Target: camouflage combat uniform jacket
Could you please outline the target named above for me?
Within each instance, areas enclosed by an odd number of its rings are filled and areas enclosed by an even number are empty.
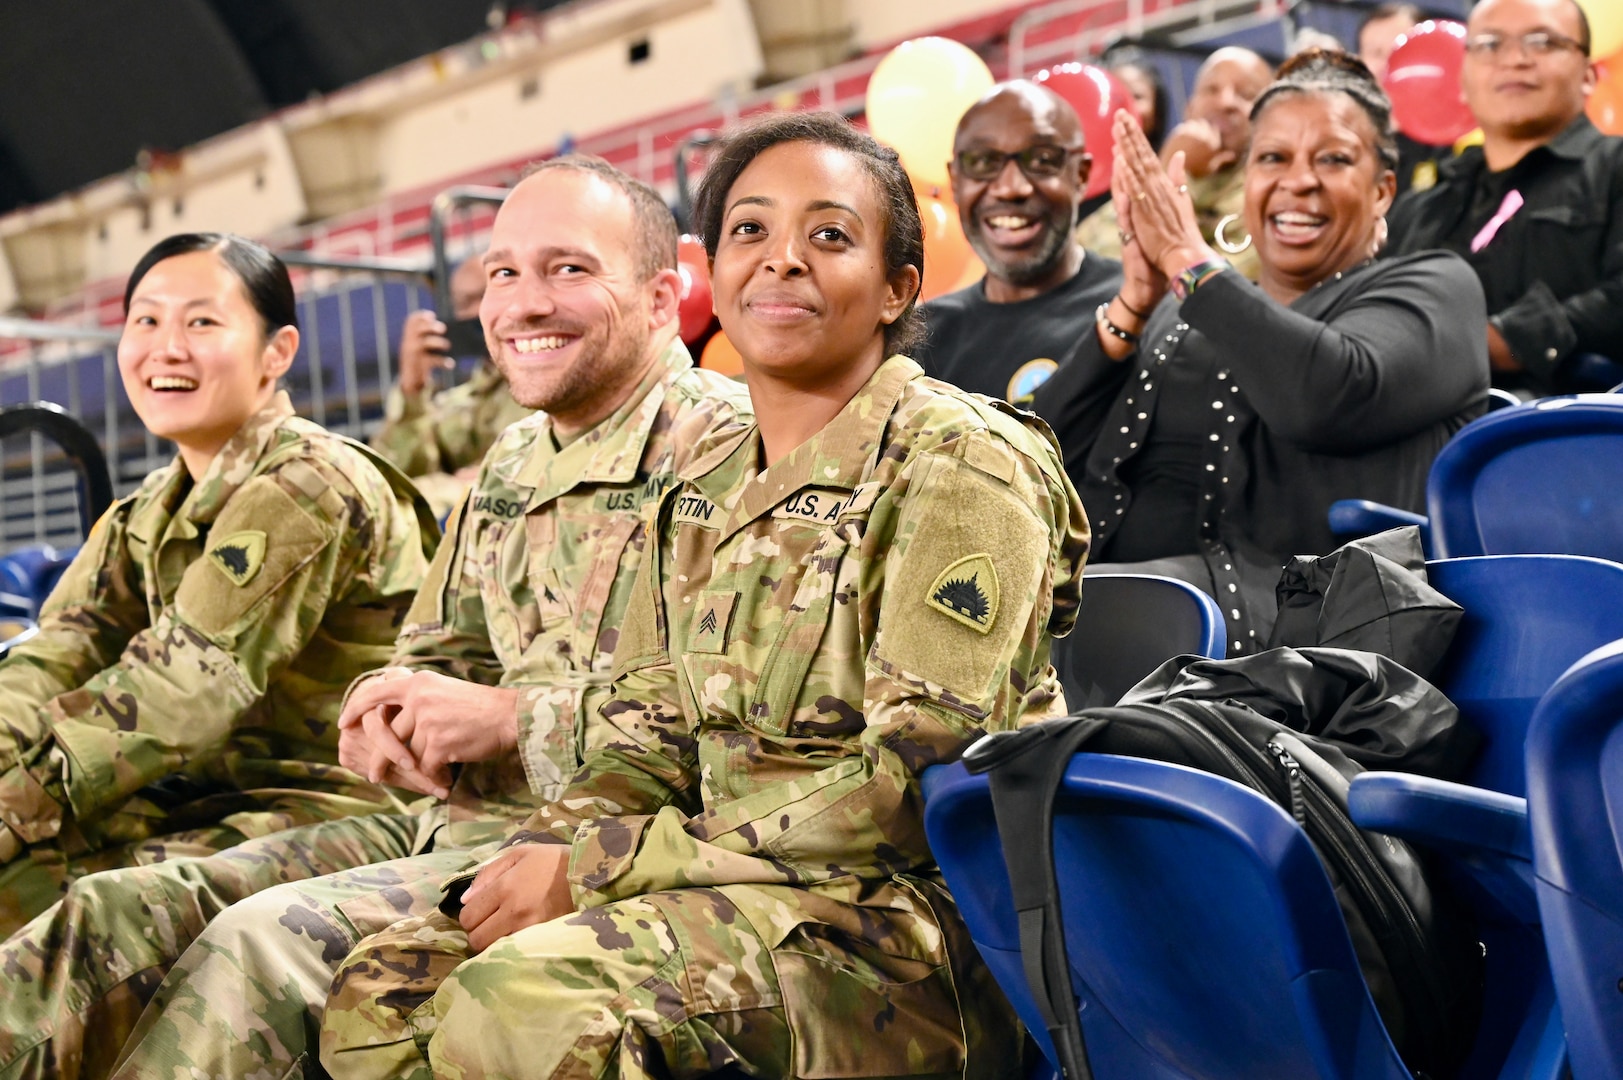
[[[515,840],[569,843],[571,892],[581,910],[660,890],[718,886],[772,953],[794,1039],[794,1075],[867,1076],[959,1071],[984,1003],[941,986],[969,946],[938,886],[923,827],[919,774],[926,766],[953,761],[977,736],[1064,712],[1049,646],[1074,623],[1088,541],[1085,512],[1063,472],[1052,436],[1038,419],[926,378],[914,361],[892,356],[822,432],[764,471],[757,428],[742,425],[710,435],[657,509],[658,545],[649,545],[616,653],[614,692],[588,733],[586,763],[562,798],[535,813]],[[861,977],[831,983],[829,972],[888,969],[880,987]],[[964,1008],[964,1028],[940,1006],[956,998]]]
[[[449,822],[435,846],[465,848],[502,837],[531,810],[557,797],[579,764],[584,718],[595,713],[608,695],[614,647],[643,544],[643,505],[670,487],[678,448],[671,438],[679,421],[709,427],[749,415],[748,396],[741,383],[694,367],[685,347],[674,341],[617,412],[559,449],[549,416],[537,412],[506,429],[488,454],[475,486],[447,524],[446,551],[433,564],[397,642],[393,666],[436,671],[467,682],[518,688],[518,754],[508,759],[462,766],[443,812],[425,818],[417,849]]]
[[[397,386],[389,392],[383,426],[370,438],[370,444],[415,481],[440,518],[458,502],[468,486],[452,475],[466,467],[478,464],[505,428],[533,413],[513,400],[504,377],[492,362],[485,359],[466,381],[439,393],[404,394]]]
[[[208,822],[194,814],[182,824],[167,812],[176,799],[147,786],[167,777],[171,794],[196,793],[198,785],[174,783],[179,772],[206,788],[271,789],[309,811],[284,824],[399,806],[387,792],[336,766],[337,717],[346,686],[359,674],[385,662],[438,539],[438,530],[408,482],[362,447],[294,416],[288,396],[281,392],[234,435],[195,484],[178,458],[108,510],[40,612],[40,633],[0,660],[0,864],[14,859],[25,845],[53,844],[70,856]]]

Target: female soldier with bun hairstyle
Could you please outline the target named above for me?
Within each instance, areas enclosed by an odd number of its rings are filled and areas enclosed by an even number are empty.
[[[393,796],[336,765],[337,720],[343,692],[354,677],[384,663],[438,538],[431,517],[407,481],[365,448],[294,416],[289,397],[275,385],[292,363],[299,340],[292,286],[284,265],[259,244],[226,234],[184,234],[161,241],[142,258],[129,278],[117,364],[130,402],[150,433],[175,444],[179,455],[101,519],[43,607],[39,633],[0,660],[0,928],[8,933],[55,901],[71,879],[95,870],[217,850],[254,836],[313,820],[399,808]]]

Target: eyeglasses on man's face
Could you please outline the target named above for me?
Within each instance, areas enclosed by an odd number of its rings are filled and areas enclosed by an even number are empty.
[[[1587,55],[1587,50],[1578,40],[1550,31],[1539,30],[1517,35],[1508,35],[1495,32],[1487,32],[1467,38],[1465,45],[1467,52],[1478,59],[1497,60],[1519,50],[1520,54],[1535,59],[1546,57],[1562,51],[1571,50]]]
[[[970,179],[983,182],[993,180],[1002,173],[1008,161],[1014,160],[1023,174],[1033,181],[1052,179],[1062,174],[1070,157],[1084,153],[1079,149],[1072,149],[1050,144],[1038,144],[1011,154],[988,148],[966,149],[955,154],[955,163],[960,174]]]

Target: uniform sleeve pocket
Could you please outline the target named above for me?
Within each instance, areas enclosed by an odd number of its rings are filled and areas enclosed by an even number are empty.
[[[874,663],[891,678],[921,686],[922,692],[950,709],[980,718],[990,709],[1020,642],[1027,634],[1049,556],[1049,532],[1008,486],[974,464],[944,456],[922,462],[899,521],[884,590],[884,608],[872,653]]]
[[[334,539],[337,531],[308,512],[271,477],[261,477],[244,486],[231,500],[227,508],[211,529],[204,555],[187,569],[176,595],[176,605],[185,622],[208,635],[233,637],[249,623],[255,607],[272,595]]]

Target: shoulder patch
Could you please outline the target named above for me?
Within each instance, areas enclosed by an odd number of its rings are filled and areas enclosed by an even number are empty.
[[[245,586],[257,574],[263,563],[266,551],[266,533],[259,530],[246,530],[233,533],[218,540],[206,554],[215,566],[237,587]]]
[[[843,490],[807,488],[800,490],[773,509],[771,516],[775,518],[800,520],[819,525],[830,524],[837,520],[845,504],[849,493]]]
[[[995,568],[989,554],[977,553],[961,558],[950,564],[936,577],[925,600],[928,606],[984,635],[991,630],[996,618],[999,602],[999,584]]]
[[[695,494],[683,494],[676,497],[672,518],[675,523],[695,525],[706,529],[719,530],[724,516],[713,501],[701,495]]]

